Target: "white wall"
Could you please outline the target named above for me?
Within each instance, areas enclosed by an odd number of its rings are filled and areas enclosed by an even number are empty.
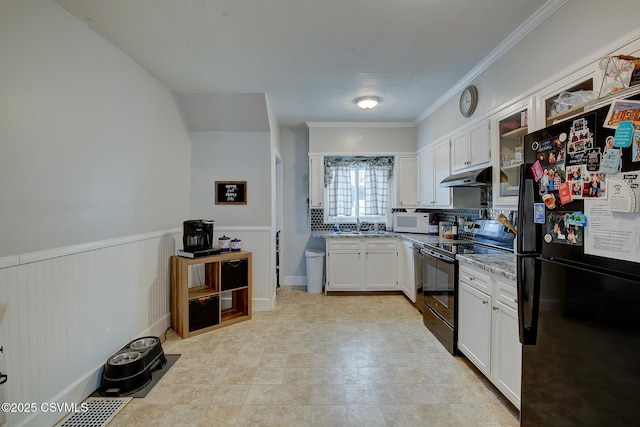
[[[132,339],[145,334],[159,335],[169,326],[169,289],[168,256],[174,253],[180,237],[180,222],[189,215],[190,139],[172,93],[137,64],[51,0],[3,0],[0,11],[0,303],[9,305],[4,322],[8,402],[80,402],[99,385],[99,373],[105,359]],[[22,413],[8,415],[9,425],[53,425],[62,413]]]
[[[309,137],[309,130],[305,127],[293,129],[283,129],[282,133],[283,167],[284,182],[283,186],[284,198],[284,212],[282,250],[282,260],[281,275],[283,284],[306,284],[306,270],[304,252],[311,240],[306,199],[308,198],[308,167]]]
[[[333,154],[344,153],[355,154],[360,153],[377,154],[416,153],[416,128],[410,124],[401,124],[395,125],[391,123],[368,124],[342,123],[309,123],[309,152],[323,154],[329,153]],[[358,142],[359,138],[363,142]]]
[[[465,119],[460,115],[458,107],[458,97],[453,97],[418,125],[418,149],[423,148],[458,128],[463,126],[483,115],[493,113],[499,108],[517,100],[522,95],[531,94],[552,82],[554,76],[560,77],[581,68],[588,61],[593,61],[628,42],[630,38],[637,37],[638,23],[636,14],[637,0],[615,0],[604,2],[597,0],[570,0],[525,37],[513,48],[485,71],[473,83],[478,87],[479,97],[477,111],[471,119]]]
[[[191,207],[190,214],[192,218],[214,219],[214,245],[220,236],[225,235],[242,240],[242,249],[253,252],[253,309],[257,311],[271,310],[274,304],[273,273],[273,264],[274,249],[272,245],[272,150],[269,132],[191,132],[192,141]],[[247,205],[216,205],[214,198],[214,181],[247,181]]]
[[[0,168],[0,257],[175,227],[188,212],[190,141],[176,102],[171,92],[134,62],[54,2],[46,0],[5,0],[0,13]]]

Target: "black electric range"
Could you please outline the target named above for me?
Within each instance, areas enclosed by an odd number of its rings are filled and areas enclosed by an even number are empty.
[[[434,242],[425,244],[422,250],[423,258],[423,298],[418,300],[421,302],[424,323],[430,330],[453,355],[457,355],[457,325],[458,263],[456,259],[456,254],[495,254],[512,252],[514,237],[502,224],[495,220],[478,220],[467,230],[468,234],[473,239],[466,239]]]

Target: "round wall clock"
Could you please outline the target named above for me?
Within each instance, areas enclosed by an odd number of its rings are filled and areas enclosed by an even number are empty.
[[[470,85],[463,90],[460,97],[459,103],[459,107],[461,114],[465,117],[470,117],[474,112],[477,106],[478,96],[478,92],[476,86]]]

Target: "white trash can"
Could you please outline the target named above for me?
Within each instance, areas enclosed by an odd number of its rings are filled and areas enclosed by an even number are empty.
[[[322,292],[323,285],[324,259],[325,251],[309,249],[305,251],[307,278],[307,289],[308,293],[318,294]]]

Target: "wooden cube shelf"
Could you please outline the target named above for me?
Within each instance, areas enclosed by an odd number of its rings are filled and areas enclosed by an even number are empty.
[[[170,260],[171,278],[171,326],[182,339],[235,323],[251,319],[252,254],[247,251],[223,253],[218,255],[196,258],[188,258],[176,256],[171,256]],[[197,286],[189,286],[189,266],[204,266],[204,282]],[[190,315],[194,322],[204,326],[198,329],[189,326]],[[190,304],[193,312],[190,313]]]

